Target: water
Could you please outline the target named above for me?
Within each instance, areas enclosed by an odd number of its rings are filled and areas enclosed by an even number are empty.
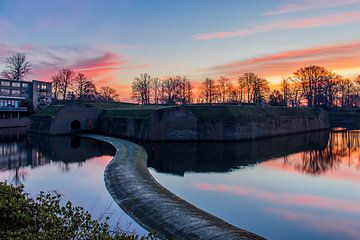
[[[76,205],[83,207],[91,213],[95,218],[107,216],[110,216],[110,223],[113,228],[118,226],[122,229],[131,233],[136,233],[140,235],[146,235],[146,231],[142,228],[121,210],[111,197],[104,185],[103,173],[106,166],[114,154],[114,150],[109,144],[90,139],[83,139],[65,136],[53,137],[48,137],[36,135],[26,135],[25,129],[15,128],[17,129],[0,129],[0,181],[6,181],[15,185],[23,184],[26,191],[33,196],[41,191],[51,191],[55,190],[62,194],[62,199],[66,201],[70,200]]]
[[[148,166],[155,179],[177,195],[199,207],[237,226],[251,231],[270,239],[360,239],[360,131],[320,132],[236,143],[148,143],[144,145],[149,154]],[[24,129],[0,129],[0,180],[16,184],[24,184],[25,190],[33,195],[41,191],[56,190],[62,194],[64,200],[70,200],[90,211],[93,216],[111,215],[111,224],[114,228],[119,221],[120,227],[128,231],[142,235],[147,233],[117,206],[105,188],[103,177],[104,169],[115,152],[108,144],[89,139],[66,137],[48,137],[32,135],[26,135]]]
[[[182,198],[207,211],[237,226],[251,231],[270,239],[360,239],[360,131],[320,132],[236,143],[154,143],[146,145],[149,155],[149,166],[152,174],[158,182]]]

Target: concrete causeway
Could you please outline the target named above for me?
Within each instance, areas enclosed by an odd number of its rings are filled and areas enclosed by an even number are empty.
[[[162,239],[240,239],[244,240],[249,239],[265,239],[257,235],[234,226],[196,207],[180,198],[159,184],[152,176],[147,168],[147,153],[142,147],[134,143],[117,138],[92,134],[85,134],[80,136],[96,139],[107,142],[113,145],[116,149],[116,154],[105,170],[104,176],[106,187],[115,201],[125,212],[146,229]]]

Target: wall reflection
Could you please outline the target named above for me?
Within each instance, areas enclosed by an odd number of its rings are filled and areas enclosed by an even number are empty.
[[[340,163],[350,165],[355,168],[360,168],[360,131],[352,130],[344,130],[342,131],[324,131],[286,136],[252,141],[217,143],[148,143],[145,146],[149,155],[148,166],[155,169],[158,172],[168,173],[183,176],[185,172],[225,172],[261,163],[267,166],[271,165],[271,160],[276,159],[277,163],[272,165],[279,165],[279,157],[282,160],[281,165],[289,167],[299,172],[314,175],[319,175],[338,167]]]
[[[62,136],[52,137],[40,135],[26,135],[26,129],[20,128],[15,128],[13,129],[2,129],[0,136],[0,171],[10,171],[12,176],[11,178],[13,184],[21,184],[25,179],[27,175],[26,167],[36,168],[53,162],[57,164],[60,171],[64,172],[69,171],[69,167],[70,163],[78,163],[78,168],[87,160],[94,157],[105,155],[114,155],[115,151],[109,144],[91,139],[85,139],[77,137]]]

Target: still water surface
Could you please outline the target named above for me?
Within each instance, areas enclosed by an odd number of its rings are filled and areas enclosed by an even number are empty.
[[[182,198],[207,211],[237,226],[251,231],[270,239],[360,239],[360,131],[344,131],[340,132],[321,132],[237,143],[203,143],[197,144],[175,143],[159,143],[146,146],[148,150],[150,159],[148,164],[155,179],[161,184]]]
[[[114,150],[109,144],[90,139],[83,139],[65,136],[53,137],[48,137],[36,135],[27,135],[24,129],[0,129],[0,181],[6,181],[15,185],[24,184],[25,190],[34,196],[41,191],[51,191],[55,190],[61,193],[64,201],[70,200],[75,204],[83,207],[87,210],[95,217],[106,216],[110,216],[110,223],[112,227],[120,226],[123,229],[129,232],[135,232],[140,235],[145,235],[146,231],[142,228],[121,210],[111,197],[104,184],[103,174],[106,166],[111,160],[114,154]]]
[[[149,143],[144,145],[149,155],[148,167],[158,182],[184,199],[205,210],[237,226],[251,231],[270,239],[360,239],[360,130],[334,132],[321,132],[237,143]],[[103,171],[115,152],[109,145],[94,140],[65,137],[50,137],[26,135],[22,129],[0,129],[0,180],[16,184],[24,184],[27,191],[34,195],[40,191],[55,190],[63,194],[64,200],[70,200],[88,210],[95,216],[104,215],[112,215],[111,222],[113,227],[118,221],[123,229],[143,235],[147,233],[126,215],[114,202],[104,186]]]

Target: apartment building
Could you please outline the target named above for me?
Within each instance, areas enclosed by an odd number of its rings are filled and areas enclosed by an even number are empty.
[[[13,115],[18,116],[22,112],[27,112],[31,110],[37,111],[42,109],[51,104],[52,98],[52,88],[51,83],[34,80],[32,81],[16,81],[4,79],[0,79],[0,117],[5,117],[9,116],[13,117]]]

